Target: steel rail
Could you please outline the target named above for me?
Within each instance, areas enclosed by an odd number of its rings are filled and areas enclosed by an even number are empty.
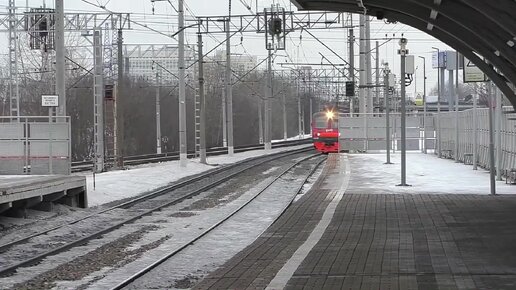
[[[166,194],[170,192],[191,184],[216,173],[220,173],[243,164],[263,159],[257,163],[248,165],[238,171],[222,177],[200,188],[184,194],[169,201],[139,213],[131,217],[88,235],[30,258],[25,260],[0,269],[0,278],[13,272],[18,268],[36,263],[46,257],[52,255],[65,251],[76,246],[82,245],[90,240],[97,238],[109,232],[117,229],[138,219],[161,209],[178,203],[190,198],[219,185],[224,182],[252,168],[278,158],[285,157],[303,152],[310,151],[312,147],[308,147],[295,150],[276,153],[249,159],[214,170],[208,172],[187,180],[169,186],[112,207],[73,221],[32,235],[0,246],[0,250],[24,243],[32,238],[46,234],[53,231],[99,215],[115,209],[126,208],[142,201]]]
[[[124,157],[124,161],[125,165],[137,165],[149,163],[154,163],[179,160],[179,152],[167,152],[159,154],[157,153],[149,154],[145,154],[129,156]],[[306,139],[283,141],[272,143],[272,148],[279,148],[300,145],[311,143],[311,138]],[[72,172],[79,172],[88,171],[93,168],[93,161],[89,160],[83,161],[72,161]],[[259,150],[264,148],[264,144],[253,144],[249,145],[235,146],[235,153],[244,152],[254,150]],[[228,152],[227,147],[213,147],[207,149],[207,156],[214,156],[227,154]],[[188,154],[188,158],[195,158],[195,153],[190,151]],[[108,156],[106,160],[108,162],[113,162],[113,156]]]
[[[117,290],[122,289],[160,265],[175,255],[192,245],[200,239],[221,225],[243,209],[269,188],[277,181],[295,167],[303,162],[318,156],[322,155],[318,153],[304,158],[296,162],[280,173],[264,187],[246,202],[224,217],[219,221],[195,237],[185,243],[180,247],[154,262],[120,283],[114,287],[110,290]],[[294,197],[301,191],[303,185],[306,181],[326,158],[323,158],[309,173],[299,188],[298,188]],[[294,198],[293,197],[288,204],[281,212],[280,216],[291,203]]]

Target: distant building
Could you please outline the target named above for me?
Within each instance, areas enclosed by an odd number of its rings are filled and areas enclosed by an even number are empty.
[[[155,80],[156,72],[157,68],[161,72],[162,82],[164,84],[177,83],[178,69],[178,46],[162,45],[125,45],[124,49],[125,67],[126,73],[134,77],[143,77],[153,81]],[[193,62],[193,51],[189,49],[185,48],[185,64],[187,68]],[[193,75],[194,71],[193,66],[186,72],[186,80],[193,80]],[[166,69],[162,69],[160,66],[164,67]]]
[[[256,56],[240,54],[235,54],[231,53],[231,68],[239,74],[244,74],[253,69],[257,64],[257,58]],[[220,50],[216,51],[214,59],[217,62],[222,65],[224,65],[226,60],[226,50]]]

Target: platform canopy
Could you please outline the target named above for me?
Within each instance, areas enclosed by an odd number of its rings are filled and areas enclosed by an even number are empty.
[[[348,12],[365,14],[389,21],[403,23],[425,32],[454,48],[479,67],[503,92],[516,109],[516,93],[510,86],[516,86],[516,1],[512,0],[374,0],[290,0],[301,10],[314,10]]]

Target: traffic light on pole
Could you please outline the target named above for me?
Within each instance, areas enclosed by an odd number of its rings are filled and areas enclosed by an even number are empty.
[[[352,81],[346,81],[346,96],[351,97],[349,96],[354,96],[355,94],[354,82]]]

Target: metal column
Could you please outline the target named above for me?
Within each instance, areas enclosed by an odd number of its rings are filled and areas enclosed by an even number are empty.
[[[494,89],[495,97],[495,110],[496,142],[495,140],[496,148],[496,179],[501,182],[502,179],[502,146],[501,129],[503,116],[502,113],[502,96],[500,91],[495,85]]]
[[[122,29],[119,29],[117,42],[118,48],[117,52],[118,54],[118,67],[117,65],[118,73],[117,92],[115,101],[116,107],[116,116],[115,120],[116,124],[115,129],[116,139],[115,137],[116,145],[115,147],[116,153],[115,155],[117,167],[123,167],[124,141],[124,86],[124,68],[123,45],[123,33]]]
[[[265,141],[265,150],[270,150],[271,148],[271,103],[271,99],[273,95],[272,71],[272,51],[268,49],[268,62],[267,69],[268,73],[266,89],[265,110],[265,124],[264,128],[265,134],[264,133]]]
[[[487,84],[488,100],[489,108],[488,112],[489,112],[488,116],[489,120],[489,151],[490,173],[490,195],[496,195],[495,172],[495,164],[494,141],[494,111],[494,106],[495,102],[492,93],[492,84],[490,80]]]
[[[226,35],[226,79],[227,111],[227,129],[228,153],[230,157],[234,154],[233,133],[233,125],[232,90],[232,81],[231,62],[230,51],[231,53],[230,30],[230,17],[227,18]]]
[[[259,121],[258,119],[259,125],[259,144],[264,144],[264,136],[263,125],[262,110],[264,106],[263,100],[260,99],[259,101],[258,110],[258,115]]]
[[[423,108],[424,112],[423,121],[423,141],[422,152],[426,154],[427,152],[427,134],[426,136],[427,131],[426,129],[427,123],[426,119],[427,115],[426,91],[426,78],[427,80],[426,73],[426,58],[421,56],[418,56],[423,59],[423,75],[424,79],[423,82]]]
[[[288,137],[287,130],[287,122],[286,105],[286,99],[285,92],[283,92],[282,95],[282,102],[283,120],[283,139],[286,141]]]
[[[104,116],[104,110],[103,106],[104,102],[103,59],[102,39],[101,30],[100,28],[95,28],[93,32],[94,67],[93,71],[94,89],[93,87],[94,97],[94,155],[95,172],[102,172],[104,169]]]
[[[184,48],[185,44],[184,39],[184,0],[178,0],[178,17],[179,21],[178,28],[179,32],[178,41],[178,64],[179,74],[178,72],[179,80],[179,135],[180,167],[186,167],[187,163],[187,151],[186,128],[186,114],[185,81],[185,67]]]
[[[161,124],[160,113],[160,97],[161,81],[161,77],[159,73],[159,68],[157,68],[156,75],[156,95],[155,99],[156,113],[156,151],[159,155],[160,154],[162,153],[161,144],[161,127],[160,122]]]
[[[478,127],[477,114],[478,116],[477,109],[477,103],[478,97],[477,88],[478,88],[476,83],[474,83],[474,92],[475,90],[473,97],[473,156],[472,160],[473,164],[473,170],[477,170],[477,166],[478,160],[477,156],[478,154]]]
[[[439,87],[439,91],[437,109],[437,124],[438,130],[437,134],[438,142],[438,154],[439,158],[442,158],[442,148],[441,127],[441,102],[444,92],[444,87],[445,83],[444,80],[444,76],[445,68],[439,68],[439,82],[440,86]]]
[[[222,89],[222,94],[221,98],[222,104],[222,127],[223,131],[222,142],[223,147],[227,147],[227,109],[226,94],[226,90],[224,86]]]
[[[349,45],[349,62],[348,75],[349,81],[355,82],[355,78],[354,71],[355,70],[354,63],[354,31],[353,29],[349,29],[349,41],[348,39]],[[350,116],[354,116],[353,115],[355,108],[355,98],[356,97],[352,96],[350,102]]]
[[[302,136],[304,137],[303,133],[304,134],[302,126],[302,116],[301,101],[301,97],[299,85],[299,80],[297,77],[296,83],[297,101],[298,119],[298,134],[299,138],[302,138]],[[261,112],[260,115],[261,117]]]
[[[388,64],[385,64],[384,75],[384,93],[385,111],[386,121],[385,119],[386,125],[386,164],[392,164],[390,160],[391,133],[390,126],[390,109],[389,88],[390,86],[389,81],[389,77],[390,71],[387,65]]]
[[[377,40],[375,44],[376,55],[376,59],[375,66],[376,64],[375,71],[375,102],[377,106],[379,106],[380,102],[380,70],[379,65],[380,67],[379,56],[379,43]]]
[[[401,38],[400,43],[401,48],[400,48],[399,52],[401,56],[401,70],[400,74],[401,86],[401,181],[400,186],[407,186],[406,179],[406,99],[405,76],[405,72],[406,52],[407,54],[406,45],[406,39]]]
[[[66,99],[65,76],[65,56],[64,33],[64,0],[55,0],[55,39],[56,61],[56,93],[59,99],[58,104],[56,115],[59,116],[66,116]]]
[[[206,137],[205,139],[206,134],[205,129],[206,131],[206,113],[205,102],[204,79],[204,70],[203,49],[202,34],[198,32],[198,62],[199,70],[198,68],[199,80],[198,78],[199,83],[199,87],[200,123],[200,130],[199,134],[200,142],[200,162],[206,165]]]
[[[15,0],[9,0],[9,5],[8,9],[9,15],[9,69],[9,94],[10,112],[10,116],[17,117],[20,115],[19,104],[19,93],[18,70],[18,56],[17,37],[16,24],[17,20],[15,12],[16,12]],[[12,119],[18,121],[20,120],[16,118]]]

